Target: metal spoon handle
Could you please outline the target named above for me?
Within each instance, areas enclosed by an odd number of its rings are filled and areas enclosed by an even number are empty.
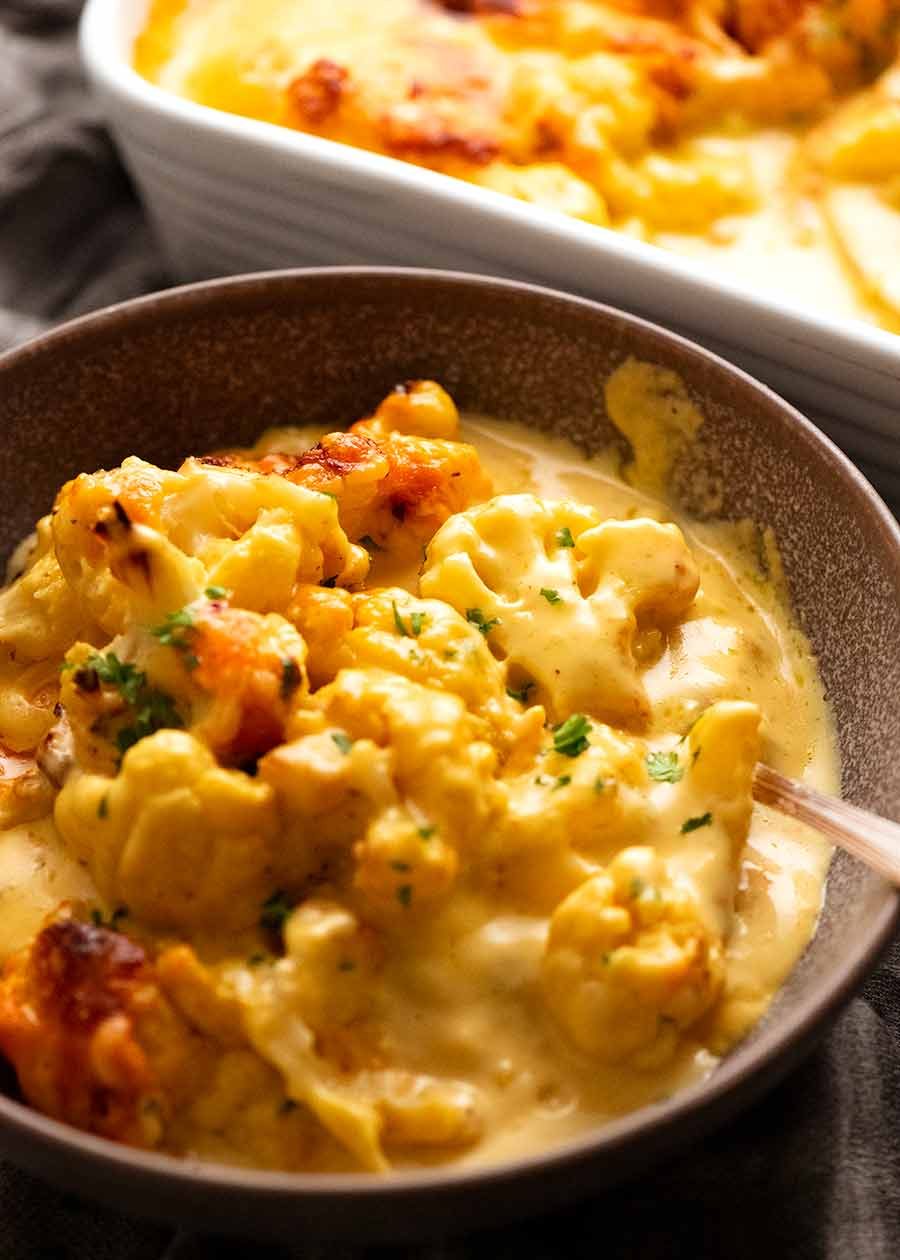
[[[824,835],[874,869],[894,884],[900,886],[900,825],[837,798],[828,796],[783,775],[760,763],[754,775],[753,792],[755,799],[816,828]]]

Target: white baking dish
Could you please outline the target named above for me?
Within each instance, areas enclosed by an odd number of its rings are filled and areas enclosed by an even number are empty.
[[[642,242],[386,157],[193,104],[150,85],[130,67],[131,44],[146,15],[148,0],[88,0],[80,27],[83,58],[102,107],[151,216],[174,275],[186,279],[303,264],[393,263],[458,269],[529,279],[602,299],[681,330],[722,353],[804,406],[858,461],[891,500],[900,500],[900,337],[859,322],[825,315],[751,290],[717,272]]]

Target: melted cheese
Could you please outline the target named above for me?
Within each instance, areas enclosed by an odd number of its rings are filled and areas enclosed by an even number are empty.
[[[898,154],[900,147],[900,70],[886,68],[897,55],[897,0],[815,0],[800,6],[741,0],[727,8],[701,0],[669,7],[647,1],[621,6],[598,0],[531,0],[500,4],[442,0],[209,0],[155,0],[134,51],[135,65],[152,83],[203,104],[403,158],[516,197],[652,241],[781,298],[900,330],[900,296],[888,278],[898,271]]]

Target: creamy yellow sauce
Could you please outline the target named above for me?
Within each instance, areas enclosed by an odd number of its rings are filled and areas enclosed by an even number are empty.
[[[732,874],[712,854],[709,828],[684,831],[685,815],[702,813],[706,799],[687,777],[678,788],[664,782],[651,784],[657,850],[695,891],[706,928],[724,934],[725,981],[719,1000],[682,1036],[675,1055],[653,1069],[593,1059],[576,1048],[546,1013],[540,977],[554,895],[541,876],[531,892],[526,862],[521,886],[462,884],[417,919],[413,938],[403,937],[403,916],[377,919],[387,937],[375,998],[380,1060],[426,1079],[457,1081],[479,1098],[479,1138],[467,1143],[400,1146],[390,1154],[395,1168],[441,1162],[483,1164],[542,1150],[708,1075],[722,1054],[760,1018],[815,931],[831,851],[823,839],[799,824],[756,804],[742,851],[731,918]],[[542,435],[514,422],[466,416],[459,437],[476,448],[497,496],[523,494],[584,505],[604,519],[673,522],[681,528],[700,575],[700,591],[641,675],[650,707],[644,738],[665,741],[683,761],[685,743],[672,738],[717,701],[750,701],[762,714],[761,758],[775,768],[828,792],[840,792],[836,739],[812,655],[788,608],[774,540],[748,522],[735,524],[687,519],[662,496],[669,466],[702,429],[702,418],[673,375],[630,361],[607,384],[608,412],[632,445],[633,457],[623,470],[619,452],[587,458],[567,441]],[[321,1168],[356,1166],[332,1146],[290,1157],[275,1121],[283,1098],[275,1074],[244,1051],[227,1056],[211,1094],[177,1117],[170,1148],[228,1162]],[[59,901],[113,909],[48,817],[0,833],[0,959],[26,945]],[[260,948],[256,932],[245,927],[224,935],[201,925],[178,930],[230,992],[245,993],[261,1013],[252,1033],[297,1099],[307,1050],[291,1016],[266,1025],[268,963],[244,967],[240,959]],[[420,556],[374,548],[365,588],[395,587],[418,592]],[[258,452],[303,450],[320,435],[304,429],[267,433]],[[539,772],[528,808],[537,818],[554,804]],[[99,834],[117,798],[97,795],[100,816],[87,830]],[[548,599],[534,614],[541,634],[553,623],[554,607]],[[355,1117],[348,1143],[364,1159],[368,1148]],[[342,1132],[321,1085],[316,1106]],[[350,1085],[350,1099],[364,1099],[367,1086]],[[547,772],[578,771],[575,758]],[[11,661],[4,670],[9,687],[17,673]],[[149,939],[166,943],[158,929]]]

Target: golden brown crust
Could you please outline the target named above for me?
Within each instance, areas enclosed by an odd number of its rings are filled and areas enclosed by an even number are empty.
[[[44,1112],[86,1130],[141,1146],[154,1144],[161,1104],[150,1065],[134,1031],[137,1013],[159,998],[144,949],[126,937],[107,928],[63,917],[43,928],[30,947],[8,960],[0,981],[0,1049],[15,1068],[25,1098]]]

